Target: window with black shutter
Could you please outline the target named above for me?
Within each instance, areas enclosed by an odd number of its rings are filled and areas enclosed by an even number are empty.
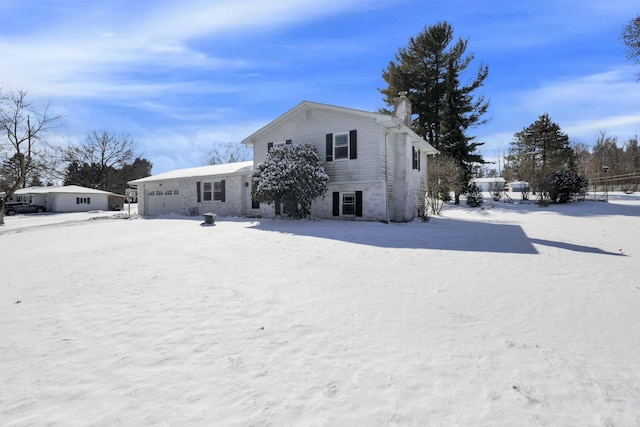
[[[326,134],[326,161],[329,161],[345,159],[357,159],[357,130],[352,130],[345,133]]]

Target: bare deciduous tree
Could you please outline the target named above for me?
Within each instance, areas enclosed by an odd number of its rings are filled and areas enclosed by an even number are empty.
[[[102,190],[112,191],[114,176],[114,172],[123,168],[133,160],[135,145],[132,139],[128,136],[118,136],[106,131],[99,132],[94,130],[87,137],[85,142],[77,146],[69,146],[66,151],[65,160],[69,163],[65,176],[65,184],[74,184]]]
[[[61,116],[50,114],[48,105],[41,110],[37,110],[27,96],[27,91],[19,90],[14,92],[0,93],[0,152],[2,163],[0,167],[0,183],[4,192],[0,197],[0,225],[4,223],[4,206],[17,190],[25,186],[27,178],[33,175],[41,164],[39,159],[46,147],[44,137],[46,133]]]
[[[216,144],[209,153],[209,164],[211,165],[240,162],[250,160],[253,152],[247,147],[240,143],[228,142],[221,144]]]

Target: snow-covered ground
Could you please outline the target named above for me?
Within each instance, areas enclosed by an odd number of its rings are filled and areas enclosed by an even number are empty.
[[[415,426],[491,425],[640,426],[640,196],[617,194],[607,203],[583,202],[539,208],[536,204],[485,204],[484,210],[449,206],[428,223],[391,224],[331,221],[293,221],[217,218],[214,226],[202,226],[202,218],[126,219],[112,212],[10,216],[0,230],[0,426],[224,425]]]

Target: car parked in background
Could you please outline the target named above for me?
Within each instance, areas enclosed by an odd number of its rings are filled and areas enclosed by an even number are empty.
[[[36,205],[31,203],[19,202],[10,202],[5,205],[4,212],[5,215],[10,216],[17,214],[28,213],[38,213],[45,212],[46,208],[41,205]]]

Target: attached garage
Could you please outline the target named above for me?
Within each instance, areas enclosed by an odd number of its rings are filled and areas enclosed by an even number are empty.
[[[180,192],[176,183],[173,187],[169,186],[163,188],[151,189],[147,190],[145,195],[147,215],[156,216],[171,213],[182,213],[182,205],[180,197]]]
[[[138,196],[138,213],[147,216],[159,216],[171,214],[190,215],[200,215],[207,212],[212,212],[222,216],[229,216],[254,215],[259,212],[259,208],[253,206],[251,202],[251,193],[250,178],[253,171],[253,161],[206,166],[172,171],[132,181],[128,184],[136,189]]]

